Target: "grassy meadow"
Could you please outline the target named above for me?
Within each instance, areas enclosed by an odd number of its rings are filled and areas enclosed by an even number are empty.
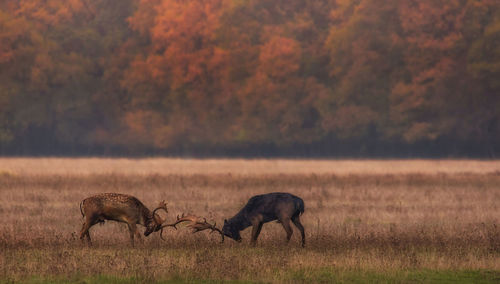
[[[59,282],[100,283],[173,282],[301,282],[441,282],[500,283],[500,161],[442,160],[375,161],[371,160],[208,160],[174,159],[115,159],[1,158],[0,166],[0,282],[54,283]],[[295,228],[291,243],[285,244],[285,231],[275,221],[264,225],[256,247],[249,245],[251,227],[242,232],[243,242],[237,243],[229,239],[220,244],[220,236],[206,232],[191,234],[188,228],[166,229],[164,242],[156,232],[131,248],[126,225],[110,222],[92,227],[91,234],[94,246],[90,247],[80,241],[78,235],[83,220],[79,208],[79,201],[90,195],[103,192],[116,192],[134,195],[151,209],[164,199],[168,202],[167,221],[173,221],[179,213],[194,213],[220,225],[224,219],[235,215],[252,195],[284,190],[302,197],[305,202],[305,212],[301,219],[306,231],[306,247],[301,249],[299,232]]]

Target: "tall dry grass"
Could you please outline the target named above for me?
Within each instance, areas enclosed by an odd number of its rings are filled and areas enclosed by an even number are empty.
[[[323,268],[332,268],[338,271],[396,271],[416,269],[467,270],[500,270],[500,176],[497,162],[465,161],[278,161],[267,160],[253,161],[207,160],[161,160],[35,159],[2,159],[0,176],[0,279],[20,280],[36,274],[42,277],[104,274],[140,277],[144,279],[170,278],[237,279],[272,281],[293,280],[297,271],[312,273]],[[250,230],[243,231],[244,242],[240,244],[228,240],[220,245],[218,236],[202,232],[192,236],[187,229],[166,231],[167,242],[160,240],[157,234],[146,238],[134,248],[129,247],[126,225],[109,222],[102,226],[96,225],[90,230],[95,245],[90,248],[80,242],[77,235],[82,223],[78,204],[84,197],[101,192],[119,192],[135,195],[151,208],[165,198],[169,203],[169,221],[182,212],[198,214],[218,223],[235,214],[252,195],[275,191],[287,191],[302,197],[307,205],[302,221],[306,229],[307,246],[301,250],[297,229],[289,246],[284,243],[285,234],[280,224],[270,223],[264,225],[257,247],[253,248],[248,245]],[[339,169],[344,164],[352,170]],[[379,167],[369,169],[367,165]]]

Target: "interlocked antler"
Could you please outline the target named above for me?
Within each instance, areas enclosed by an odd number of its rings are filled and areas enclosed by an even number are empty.
[[[177,229],[176,225],[182,222],[191,222],[186,226],[192,228],[192,233],[194,233],[205,230],[210,229],[212,233],[213,232],[215,231],[219,233],[220,233],[222,239],[221,242],[225,241],[224,240],[224,235],[221,230],[216,227],[216,223],[212,224],[208,223],[205,218],[203,218],[193,215],[184,216],[184,213],[181,217],[177,216],[177,220],[173,223],[164,225],[161,228],[160,236],[163,240],[162,234],[164,226],[165,227],[169,227],[169,226],[173,227]]]

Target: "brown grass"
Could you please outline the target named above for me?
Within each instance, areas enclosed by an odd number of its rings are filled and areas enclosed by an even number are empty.
[[[1,159],[0,171],[0,279],[21,280],[34,275],[45,277],[66,277],[102,274],[153,279],[239,279],[269,281],[292,281],[297,270],[309,273],[325,268],[337,271],[403,271],[420,269],[461,270],[500,270],[500,179],[499,162],[463,161],[305,161],[186,160],[150,159],[145,160],[51,159]],[[164,198],[169,204],[169,221],[182,212],[198,214],[218,223],[235,214],[252,195],[275,191],[287,191],[302,197],[307,209],[302,219],[306,229],[307,246],[301,250],[297,229],[289,246],[284,243],[285,234],[280,224],[272,223],[265,224],[256,249],[248,245],[250,229],[243,232],[244,243],[239,244],[229,240],[219,245],[217,236],[203,232],[192,236],[187,229],[166,231],[167,243],[156,234],[146,238],[134,248],[129,247],[126,225],[108,222],[103,226],[96,225],[90,230],[95,244],[91,249],[76,239],[82,220],[78,205],[83,198],[97,192],[119,192],[135,195],[151,208]],[[347,166],[351,172],[339,167]]]
[[[172,174],[187,175],[199,174],[206,175],[219,174],[250,175],[286,174],[290,175],[297,174],[317,174],[354,175],[377,174],[430,174],[443,173],[447,174],[468,173],[500,173],[500,161],[464,160],[294,160],[272,159],[255,159],[251,160],[239,159],[190,159],[156,158],[131,159],[75,158],[0,158],[0,172],[21,175],[56,175],[122,174],[147,175],[155,174],[166,175]]]

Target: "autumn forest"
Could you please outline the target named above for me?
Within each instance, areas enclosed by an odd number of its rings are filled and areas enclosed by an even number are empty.
[[[496,0],[306,0],[0,0],[0,155],[215,155],[269,156],[468,157],[494,157],[500,155],[500,3]]]

